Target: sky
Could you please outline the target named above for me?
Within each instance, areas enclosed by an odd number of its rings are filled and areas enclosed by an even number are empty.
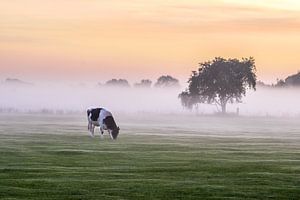
[[[8,77],[21,79],[27,81],[39,80],[56,81],[66,80],[79,81],[91,81],[104,82],[112,78],[125,78],[133,82],[145,78],[154,79],[163,74],[169,74],[183,81],[187,80],[193,70],[198,69],[198,63],[210,60],[217,56],[228,58],[254,57],[256,61],[258,79],[268,83],[275,82],[277,78],[283,78],[300,70],[300,61],[298,57],[300,50],[300,1],[296,0],[155,0],[148,1],[140,0],[0,0],[0,80]]]

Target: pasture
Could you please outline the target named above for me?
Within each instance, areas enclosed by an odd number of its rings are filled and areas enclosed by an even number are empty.
[[[206,117],[166,115],[159,118],[147,114],[136,116],[120,116],[116,119],[121,129],[118,141],[110,141],[106,133],[104,140],[100,140],[99,134],[94,138],[88,137],[86,115],[74,115],[0,114],[0,199],[130,199],[300,199],[300,119],[258,118],[243,117],[239,118]]]

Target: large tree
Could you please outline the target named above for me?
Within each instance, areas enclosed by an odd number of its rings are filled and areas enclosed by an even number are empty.
[[[196,106],[200,103],[215,104],[222,109],[222,113],[226,113],[226,107],[228,103],[233,103],[235,102],[240,103],[242,98],[246,94],[246,90],[251,88],[256,89],[256,72],[255,61],[253,57],[247,58],[243,58],[242,60],[234,59],[226,59],[218,57],[213,60],[205,62],[200,64],[198,71],[193,71],[191,76],[188,81],[189,85],[187,89],[179,95],[183,106],[191,109]]]

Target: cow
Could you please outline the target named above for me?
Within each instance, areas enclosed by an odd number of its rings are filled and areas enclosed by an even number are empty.
[[[92,137],[94,137],[94,130],[95,126],[99,126],[100,128],[101,138],[103,138],[103,136],[104,130],[108,130],[110,136],[113,140],[117,139],[117,137],[119,133],[120,128],[117,126],[111,113],[107,110],[103,108],[89,108],[88,110],[87,108],[88,127],[88,129]]]

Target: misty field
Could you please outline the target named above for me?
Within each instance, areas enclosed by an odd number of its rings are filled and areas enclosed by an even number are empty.
[[[145,113],[138,116],[121,116],[117,117],[121,130],[120,135],[117,141],[109,140],[107,134],[104,140],[100,140],[100,136],[92,138],[87,134],[86,115],[50,115],[0,114],[0,199],[300,199],[300,119],[258,118],[243,117],[239,118],[212,117],[165,115],[160,117]]]

